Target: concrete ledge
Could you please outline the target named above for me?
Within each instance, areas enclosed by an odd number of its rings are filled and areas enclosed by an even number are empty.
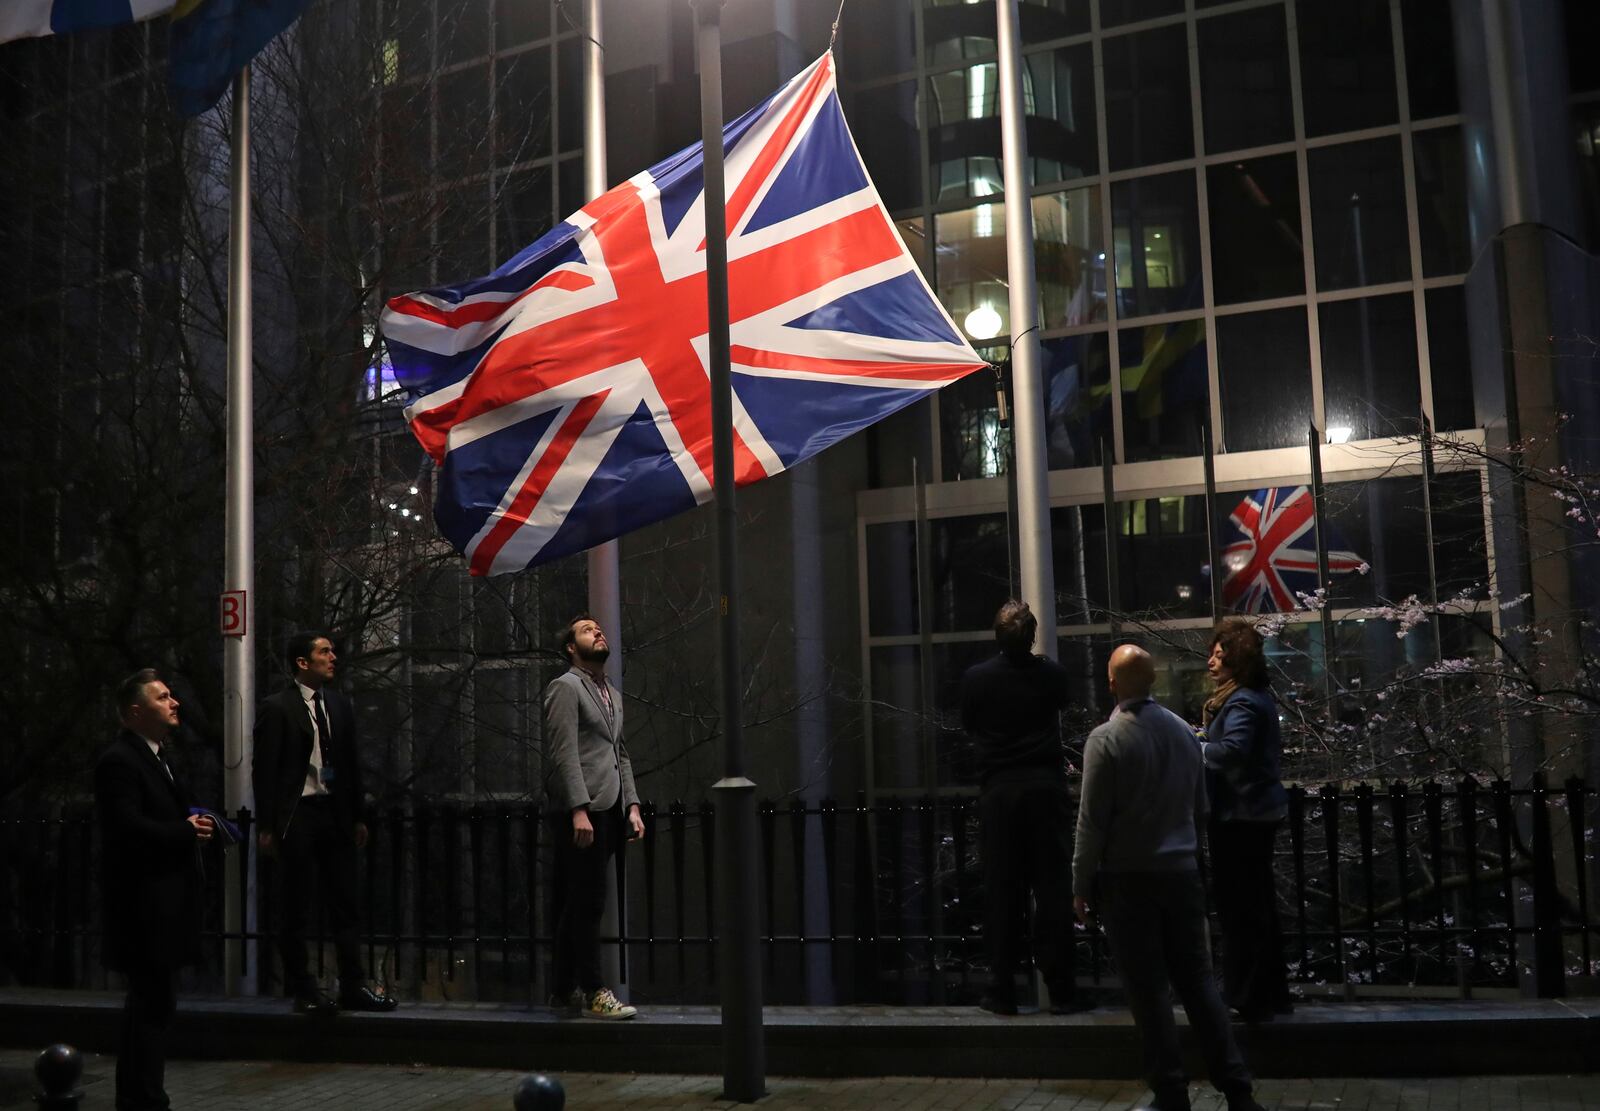
[[[644,1007],[640,1019],[618,1023],[558,1018],[549,1009],[497,1004],[411,1004],[390,1015],[347,1014],[321,1021],[294,1015],[283,1000],[188,998],[181,1000],[171,1045],[172,1057],[430,1065],[571,1071],[716,1074],[721,1072],[719,1014],[713,1007]],[[1265,1077],[1386,1077],[1600,1072],[1600,1001],[1304,1004],[1295,1015],[1269,1025],[1238,1029],[1253,1070]],[[973,1008],[775,1007],[766,1010],[768,1070],[772,1075],[818,1077],[915,1076],[1133,1079],[1142,1072],[1139,1039],[1126,1012],[1112,1007],[1068,1017],[1029,1015],[1002,1019]],[[28,1049],[63,1040],[89,1051],[115,1052],[121,996],[105,992],[15,990],[0,991],[0,1045]],[[1190,1062],[1195,1076],[1203,1076],[1198,1059]]]

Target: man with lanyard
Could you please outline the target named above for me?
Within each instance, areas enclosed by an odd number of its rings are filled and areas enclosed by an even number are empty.
[[[644,837],[644,827],[624,737],[622,695],[604,674],[609,651],[603,630],[591,616],[580,613],[557,636],[570,669],[550,683],[543,696],[546,783],[552,816],[560,906],[557,915],[552,1004],[594,1019],[630,1019],[638,1013],[603,984],[599,956],[599,930],[607,899],[607,864],[626,842]]]

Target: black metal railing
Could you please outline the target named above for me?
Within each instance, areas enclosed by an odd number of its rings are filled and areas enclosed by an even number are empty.
[[[1577,779],[1558,787],[1465,780],[1458,783],[1293,787],[1286,829],[1278,841],[1279,902],[1292,978],[1308,993],[1417,992],[1466,996],[1483,988],[1522,988],[1549,996],[1584,987],[1600,962],[1590,894],[1597,863],[1586,831],[1594,826],[1596,792]],[[975,1000],[987,976],[981,912],[984,896],[973,799],[763,803],[760,809],[761,908],[768,1001],[957,1002]],[[535,805],[438,805],[372,814],[363,875],[363,945],[374,976],[405,995],[488,1000],[541,998],[552,941],[551,826]],[[607,939],[636,998],[693,1002],[716,998],[714,816],[708,805],[644,806],[648,836],[623,856],[619,926]],[[66,811],[48,820],[0,820],[0,960],[10,978],[25,983],[82,986],[105,982],[98,968],[97,831],[88,810]],[[231,932],[222,930],[222,884],[212,883],[203,980],[217,981],[229,945],[266,992],[278,990],[270,931],[257,925]],[[250,854],[251,867],[236,871],[243,905],[253,884],[259,895],[255,923],[272,922],[272,864]],[[1098,931],[1079,927],[1079,979],[1093,984],[1114,973]],[[248,812],[237,815],[248,844],[254,839]]]

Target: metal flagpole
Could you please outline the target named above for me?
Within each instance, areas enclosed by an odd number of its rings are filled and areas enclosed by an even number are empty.
[[[606,137],[603,32],[600,0],[584,0],[583,83],[584,126],[584,198],[591,201],[607,191]],[[587,554],[589,611],[605,632],[611,652],[606,664],[606,674],[611,683],[621,690],[624,643],[621,628],[619,543],[614,539],[591,548]],[[615,893],[615,902],[609,900],[601,926],[603,936],[621,936],[624,919],[624,891],[618,883],[607,884]],[[628,1001],[621,941],[615,951],[607,951],[603,974],[623,1001]],[[608,870],[623,874],[621,863],[614,859]]]
[[[250,759],[255,700],[255,659],[252,611],[254,544],[252,327],[249,65],[238,73],[233,87],[230,182],[227,378],[227,448],[223,614],[225,810],[231,813],[253,806]],[[225,946],[224,983],[229,993],[244,989],[244,929],[254,927],[256,899],[254,870],[247,867],[253,848],[249,840],[238,853],[226,854],[224,928],[241,939],[237,946]],[[245,883],[240,882],[239,869],[246,868]]]
[[[601,17],[601,0],[584,0],[586,38],[583,44],[583,81],[585,173],[584,190],[586,200],[596,199],[609,188],[607,175],[603,33]],[[619,553],[618,541],[612,540],[590,549],[588,553],[588,599],[591,614],[605,631],[611,654],[606,667],[608,676],[620,689],[623,646],[621,626]]]
[[[722,1016],[724,1098],[751,1103],[766,1094],[759,923],[755,895],[760,889],[755,848],[759,838],[754,783],[744,775],[741,691],[737,619],[738,586],[727,265],[726,190],[723,165],[720,18],[723,0],[693,0],[697,21],[704,168],[709,358],[717,544],[719,673],[724,751],[723,777],[711,787],[716,807],[716,884],[718,915],[718,963]]]
[[[1020,39],[1017,0],[1000,0],[996,5],[998,21],[998,80],[1002,129],[1007,265],[1012,353],[1014,443],[1017,473],[1019,558],[1022,596],[1035,611],[1042,633],[1040,649],[1051,659],[1057,658],[1057,609],[1053,569],[1043,391],[1038,330],[1040,324],[1034,254],[1033,224],[1026,169],[1028,162],[1020,62]]]

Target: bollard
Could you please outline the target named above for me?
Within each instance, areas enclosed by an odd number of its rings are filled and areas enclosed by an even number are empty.
[[[74,1047],[64,1044],[54,1044],[41,1051],[35,1060],[34,1073],[43,1091],[35,1097],[35,1103],[45,1111],[77,1111],[81,1097],[75,1087],[82,1074],[83,1066],[81,1055]]]
[[[563,1111],[565,1100],[564,1087],[558,1079],[544,1074],[527,1074],[519,1080],[514,1091],[513,1102],[514,1111]]]

